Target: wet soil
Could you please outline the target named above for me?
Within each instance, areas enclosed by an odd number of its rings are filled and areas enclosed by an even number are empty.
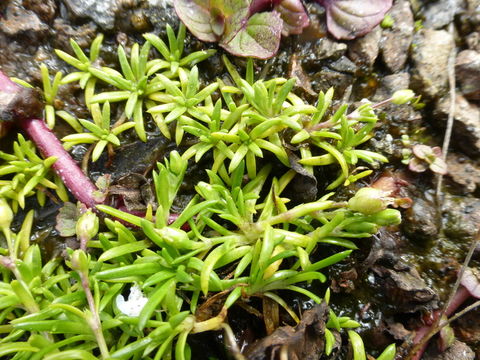
[[[375,355],[389,343],[405,344],[426,314],[442,305],[449,294],[457,273],[480,225],[480,127],[478,85],[480,81],[480,6],[479,0],[458,0],[416,1],[396,0],[391,12],[395,24],[389,29],[378,28],[364,37],[348,42],[337,41],[327,35],[323,8],[313,3],[306,4],[313,24],[301,35],[283,39],[279,54],[271,60],[255,62],[259,77],[299,77],[296,92],[313,102],[317,93],[333,86],[336,92],[335,99],[354,103],[366,97],[379,102],[396,90],[409,87],[423,96],[424,109],[416,110],[409,106],[391,106],[381,109],[381,123],[369,146],[389,157],[391,163],[365,182],[371,183],[385,171],[409,182],[405,190],[414,204],[404,212],[401,227],[382,230],[378,235],[359,243],[359,249],[346,261],[331,268],[328,275],[333,293],[331,305],[338,315],[349,315],[363,325],[361,333],[370,353]],[[169,1],[109,0],[110,12],[89,8],[90,1],[49,0],[8,0],[0,3],[0,68],[9,75],[21,78],[36,86],[40,85],[39,63],[44,62],[52,71],[67,70],[64,63],[55,56],[53,49],[69,49],[69,39],[73,38],[85,49],[100,31],[106,35],[102,56],[107,65],[115,62],[115,48],[119,44],[129,47],[135,41],[141,41],[141,34],[148,31],[163,35],[166,22],[177,28],[178,20]],[[432,172],[414,173],[404,163],[405,135],[410,142],[438,146],[442,144],[449,108],[448,60],[453,48],[456,53],[456,106],[453,136],[447,161],[450,170],[439,197],[435,193],[437,178]],[[149,141],[144,144],[127,135],[113,162],[102,159],[89,170],[93,178],[111,172],[114,182],[131,173],[143,174],[175,146],[161,138],[153,124],[149,129]],[[57,253],[66,246],[53,229],[56,204],[38,210],[36,235],[48,254]],[[453,324],[456,337],[480,357],[480,315],[477,309]],[[238,320],[231,316],[230,320],[243,347],[266,335],[258,319],[237,308]],[[222,334],[192,336],[192,346],[207,357],[226,358]],[[85,117],[80,88],[68,85],[60,92],[57,108],[67,110],[79,117]],[[222,49],[216,55],[200,66],[203,80],[207,82],[226,73],[221,61]],[[313,307],[312,303],[301,298],[291,298],[290,302],[300,313]],[[194,182],[201,178],[201,164],[194,168],[184,190],[187,195]],[[206,45],[187,35],[186,52],[216,45]],[[72,153],[80,162],[87,149],[78,146]],[[8,149],[13,137],[0,139],[0,149]],[[480,249],[476,250],[471,266],[480,267]],[[332,248],[325,246],[319,250],[323,257],[334,252]],[[326,182],[318,181],[318,193],[323,193]],[[244,59],[232,59],[237,66],[243,67]],[[326,288],[320,286],[316,291],[322,295]],[[337,358],[346,358],[347,354],[340,352]],[[354,189],[344,189],[347,196]]]

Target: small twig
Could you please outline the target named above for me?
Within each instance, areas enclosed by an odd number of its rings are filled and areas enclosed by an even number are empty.
[[[439,330],[447,325],[451,324],[451,323],[467,313],[472,310],[479,306],[480,306],[480,300],[477,300],[477,301],[470,305],[466,307],[462,310],[457,313],[446,321],[441,323],[439,329]]]
[[[447,67],[448,75],[449,88],[450,102],[449,112],[447,121],[447,125],[445,133],[442,147],[443,153],[443,160],[447,161],[446,160],[451,139],[454,121],[455,117],[456,104],[456,94],[455,87],[456,89],[455,74],[455,66],[456,50],[454,45],[450,54]],[[441,195],[443,180],[443,175],[438,173],[437,178],[436,197],[437,205],[441,206]],[[454,26],[452,21],[449,26],[449,33],[454,37]]]
[[[476,235],[476,236],[469,249],[469,251],[461,268],[459,272],[455,283],[447,302],[442,310],[442,311],[439,317],[440,318],[443,316],[450,305],[460,285],[460,282],[462,278],[464,273],[470,262],[474,252],[477,246],[480,245],[480,230],[479,230]]]
[[[468,266],[470,262],[476,247],[480,245],[480,229],[476,234],[475,238],[470,247],[467,255],[461,268],[459,272],[455,283],[450,293],[448,300],[445,304],[441,311],[435,319],[434,323],[430,326],[429,330],[422,328],[421,331],[425,333],[418,343],[413,346],[408,355],[406,359],[419,359],[424,351],[429,340],[436,334],[440,331],[443,326],[440,325],[442,318],[450,307],[455,296],[459,288],[461,280],[465,271]],[[456,318],[457,314],[451,318]],[[454,309],[451,310],[453,313]]]

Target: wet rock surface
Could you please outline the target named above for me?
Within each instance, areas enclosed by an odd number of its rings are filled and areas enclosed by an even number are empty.
[[[476,100],[480,100],[480,53],[473,50],[464,50],[457,55],[455,66],[456,75],[456,79],[461,87],[461,91],[467,99]]]
[[[448,80],[448,72],[447,70],[449,57],[454,45],[453,37],[446,30],[434,30],[425,28],[419,31],[415,36],[413,41],[414,45],[412,52],[413,72],[411,84],[412,88],[420,93],[427,98],[437,98],[446,92]]]
[[[4,19],[0,23],[0,31],[4,33],[8,36],[25,35],[33,36],[38,38],[46,35],[49,27],[42,22],[35,12],[25,9],[20,6],[15,6],[15,2],[12,2],[7,8]]]
[[[463,197],[453,196],[447,198],[442,209],[443,213],[444,229],[445,233],[449,238],[458,240],[467,239],[472,239],[477,233],[480,226],[480,199],[469,197]]]
[[[467,345],[461,341],[455,340],[451,347],[448,348],[443,354],[433,350],[425,355],[424,360],[472,360],[476,359],[474,351]]]
[[[431,2],[427,5],[424,11],[424,16],[425,20],[423,23],[424,26],[428,28],[440,29],[444,27],[453,21],[455,15],[459,10],[459,8],[462,2],[458,0],[439,0]]]
[[[410,5],[410,1],[404,0],[398,0],[394,5],[390,13],[394,21],[393,26],[389,29],[385,29],[383,32],[383,37],[381,41],[382,54],[382,58],[389,71],[396,72],[402,69],[407,61],[410,47],[413,38],[414,20]]]
[[[419,242],[434,240],[439,232],[439,228],[437,211],[431,200],[430,201],[420,198],[414,198],[412,207],[405,212],[404,221],[402,225],[403,229],[412,241]]]
[[[366,35],[358,39],[352,41],[348,48],[348,52],[349,58],[357,64],[361,66],[366,66],[367,68],[371,68],[375,62],[379,54],[379,50],[380,40],[382,36],[382,30],[380,27],[376,27],[375,29]]]
[[[415,312],[422,309],[431,309],[436,306],[437,296],[435,292],[429,287],[426,284],[419,274],[411,265],[399,261],[391,268],[377,265],[372,268],[373,272],[380,278],[380,284],[384,286],[386,291],[386,296],[391,304],[397,308],[400,312]]]
[[[454,141],[451,145],[472,156],[478,156],[480,153],[480,110],[478,106],[473,103],[468,102],[461,94],[457,94],[456,99],[454,117],[455,121],[455,125],[453,129],[453,135]],[[440,122],[444,127],[450,111],[450,97],[445,97],[439,100],[433,113],[436,124]]]
[[[115,13],[118,9],[119,5],[119,0],[104,0],[100,1],[92,0],[65,0],[65,3],[75,16],[89,18],[104,29],[112,29],[114,25],[115,19]]]
[[[467,157],[463,155],[456,154],[452,154],[447,157],[448,172],[449,171],[447,176],[450,178],[453,183],[460,187],[462,193],[473,193],[480,185],[480,165]]]

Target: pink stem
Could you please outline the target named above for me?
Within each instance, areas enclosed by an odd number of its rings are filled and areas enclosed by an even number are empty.
[[[58,158],[52,166],[55,171],[76,199],[90,208],[94,208],[98,202],[95,200],[94,193],[97,189],[90,179],[85,175],[77,164],[63,147],[59,140],[47,126],[43,120],[37,119],[24,119],[20,121],[20,125],[23,129],[34,142],[41,153],[45,158],[53,156]]]
[[[45,124],[43,120],[35,118],[35,114],[31,113],[38,110],[42,105],[32,93],[28,93],[29,89],[20,86],[11,81],[10,78],[0,71],[0,104],[6,107],[12,117],[24,130],[40,151],[45,158],[53,156],[57,158],[56,162],[52,166],[55,171],[78,201],[84,203],[87,207],[92,208],[98,203],[94,197],[94,193],[97,189],[87,176],[83,173],[77,164],[66,151],[59,140]],[[27,105],[32,105],[31,110]],[[8,109],[9,107],[13,107],[13,109]]]
[[[437,330],[438,326],[435,326],[440,315],[442,311],[438,310],[432,313],[432,320],[429,325],[425,325],[418,329],[414,338],[413,343],[414,346],[421,343],[424,338],[429,335],[432,331]],[[457,291],[448,307],[445,311],[445,316],[449,316],[454,313],[457,308],[471,296],[468,290],[462,285]],[[428,340],[423,343],[423,344],[413,355],[409,360],[420,360],[422,356],[428,345]]]

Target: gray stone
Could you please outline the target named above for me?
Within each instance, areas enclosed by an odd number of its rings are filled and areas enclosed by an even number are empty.
[[[412,88],[428,99],[437,98],[444,94],[448,86],[448,61],[451,51],[454,46],[454,40],[449,32],[442,30],[422,29],[415,35],[412,56],[413,63]]]
[[[439,354],[438,350],[434,349],[425,354],[423,357],[424,360],[475,360],[475,354],[473,350],[467,345],[461,341],[455,340],[453,344],[443,352]]]
[[[480,0],[465,0],[466,4],[466,18],[467,16],[469,22],[474,26],[475,30],[476,31],[480,31]]]
[[[437,1],[429,3],[424,11],[424,19],[423,26],[427,28],[431,28],[438,29],[442,28],[452,22],[456,13],[460,7],[460,0],[439,0]]]
[[[464,50],[457,55],[455,67],[456,79],[460,85],[462,92],[466,98],[474,100],[480,100],[480,53],[473,50]]]
[[[315,41],[307,43],[307,45],[302,48],[299,54],[299,58],[301,61],[303,66],[307,67],[316,67],[325,59],[332,59],[334,60],[339,58],[346,53],[347,49],[347,45],[345,43],[339,42],[334,41],[328,38],[324,37],[325,38],[320,38]]]
[[[382,36],[382,28],[377,25],[370,33],[351,42],[348,48],[348,57],[358,65],[365,66],[371,68],[375,62],[378,56],[379,52],[379,46],[380,40]]]
[[[388,98],[396,91],[409,88],[410,76],[407,72],[402,72],[404,73],[399,73],[385,76],[380,78],[380,85],[376,92],[374,99],[377,101],[380,101]]]
[[[471,160],[461,155],[453,153],[450,153],[447,158],[448,172],[447,176],[452,180],[452,182],[461,187],[464,193],[473,193],[480,184],[480,166]]]
[[[341,96],[349,85],[351,85],[354,79],[352,75],[346,74],[325,68],[320,71],[314,74],[311,79],[312,81],[312,86],[313,90],[317,93],[321,91],[327,91],[331,87],[333,87],[337,96]]]
[[[112,29],[114,25],[115,19],[115,14],[118,10],[119,6],[118,4],[118,0],[104,0],[100,1],[94,0],[65,0],[65,3],[74,14],[79,17],[86,17],[91,19],[98,25],[104,29]]]
[[[395,265],[393,269],[377,265],[372,268],[374,272],[379,278],[379,283],[385,289],[385,293],[388,297],[389,302],[393,303],[398,311],[411,313],[421,310],[430,309],[436,305],[438,298],[437,294],[430,288],[420,276],[417,270],[412,266],[399,260]]]
[[[405,0],[400,0],[395,3],[390,12],[390,14],[394,20],[394,23],[392,27],[383,31],[383,37],[381,42],[382,58],[386,66],[393,72],[397,72],[404,67],[408,57],[409,49],[413,39],[414,21],[413,14],[410,7],[410,2]]]
[[[9,36],[14,36],[20,34],[28,34],[32,39],[41,36],[46,35],[48,31],[48,26],[42,22],[39,18],[33,11],[24,9],[23,7],[19,6],[12,2],[7,8],[4,18],[0,22],[0,31]]]
[[[453,127],[453,138],[452,145],[468,154],[472,156],[478,156],[480,153],[480,109],[472,103],[469,103],[463,96],[458,94],[456,97],[456,102],[454,118],[455,120]],[[450,102],[449,95],[439,100],[434,111],[434,118],[437,123],[439,121],[445,123],[447,120],[450,107]]]
[[[447,196],[444,202],[442,210],[443,214],[444,228],[445,236],[453,240],[457,240],[459,241],[471,239],[476,235],[480,226],[480,199],[474,198],[455,196]]]
[[[154,32],[161,38],[166,38],[166,24],[168,24],[175,29],[177,24],[180,22],[173,7],[173,2],[170,0],[149,0],[146,8],[142,9],[144,14],[147,18],[154,28]]]
[[[355,74],[357,67],[352,61],[345,56],[343,56],[338,59],[328,64],[328,67],[333,70],[345,73],[351,74]]]
[[[478,52],[480,52],[480,33],[478,32],[473,32],[466,36],[465,40],[467,45],[469,49],[474,50]]]
[[[404,231],[411,238],[426,241],[435,239],[438,233],[437,214],[435,204],[420,198],[414,198],[412,207],[406,210],[402,226]]]

